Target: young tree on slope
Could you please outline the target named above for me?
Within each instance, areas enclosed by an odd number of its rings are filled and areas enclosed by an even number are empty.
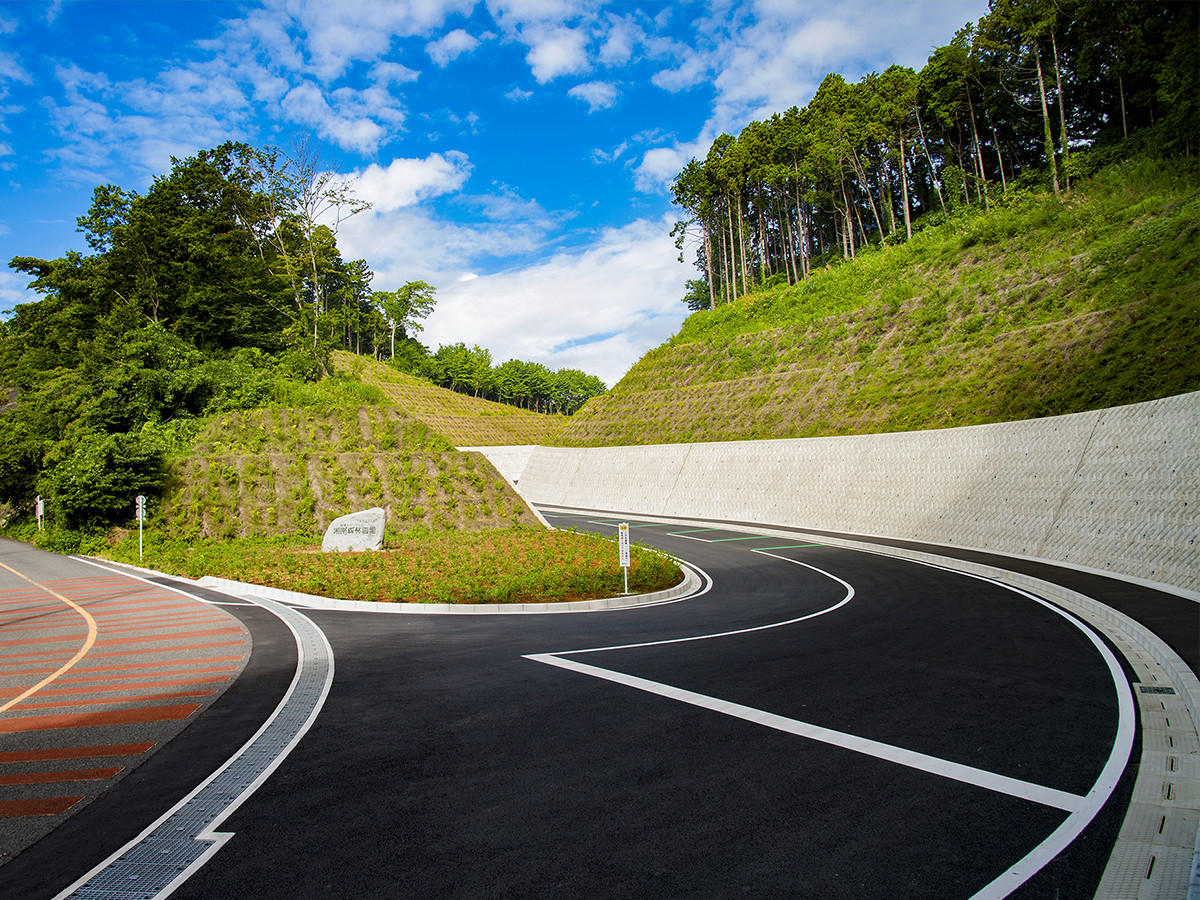
[[[395,359],[396,332],[400,332],[401,338],[413,337],[424,329],[421,321],[431,314],[436,304],[436,288],[423,281],[418,280],[407,282],[397,291],[375,291],[372,296],[374,303],[384,316],[390,332],[391,348],[390,358]]]

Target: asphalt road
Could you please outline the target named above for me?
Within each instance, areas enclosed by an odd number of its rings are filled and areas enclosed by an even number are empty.
[[[1046,605],[989,582],[913,563],[806,542],[665,524],[635,529],[635,540],[661,547],[698,565],[711,579],[711,589],[688,600],[657,606],[588,614],[449,616],[307,611],[332,644],[337,670],[325,706],[309,732],[267,781],[220,826],[234,835],[173,897],[440,897],[569,896],[968,897],[1021,868],[1064,822],[1080,823],[1077,836],[1030,880],[1016,875],[991,890],[1023,897],[1091,897],[1127,806],[1139,741],[1119,712],[1125,673],[1105,656],[1105,643]],[[277,619],[252,606],[229,606],[254,635],[254,652],[240,679],[189,728],[88,808],[0,870],[5,897],[50,896],[91,868],[233,751],[286,690],[296,654]],[[1115,767],[1120,781],[1100,810],[1075,811],[1098,778]],[[585,515],[552,522],[612,533],[611,520]],[[1119,750],[1123,729],[1133,735],[1129,764]]]

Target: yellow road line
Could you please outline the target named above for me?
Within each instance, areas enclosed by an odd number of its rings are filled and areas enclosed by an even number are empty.
[[[37,582],[5,564],[0,562],[0,567],[60,600],[80,614],[88,624],[88,633],[84,643],[74,656],[57,670],[37,684],[0,706],[0,713],[3,713],[57,679],[77,664],[90,651],[96,640],[98,629],[96,621],[88,611],[72,600]]]

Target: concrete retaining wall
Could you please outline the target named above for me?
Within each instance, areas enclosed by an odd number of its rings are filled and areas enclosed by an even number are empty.
[[[1163,585],[1200,600],[1200,391],[1151,402],[1053,418],[952,429],[862,436],[600,448],[481,448],[531,502],[662,515],[732,519],[938,543],[1066,563]]]

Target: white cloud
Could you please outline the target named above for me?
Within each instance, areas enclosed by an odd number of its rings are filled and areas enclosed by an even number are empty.
[[[320,136],[344,148],[357,150],[366,153],[373,153],[387,132],[369,115],[356,113],[344,114],[330,105],[319,87],[310,81],[291,89],[281,102],[282,111],[291,122],[314,127]],[[354,93],[345,88],[341,98],[345,104],[352,107],[356,105]]]
[[[488,347],[497,361],[514,358],[540,362],[552,368],[573,367],[598,375],[611,386],[639,357],[675,332],[687,312],[681,301],[688,269],[675,261],[676,254],[669,235],[670,223],[666,218],[637,220],[621,228],[606,231],[586,250],[560,252],[539,264],[450,284],[439,290],[437,308],[428,321],[423,337],[431,346],[459,341]]]
[[[83,181],[101,179],[122,160],[150,172],[163,170],[172,155],[186,155],[229,138],[254,140],[252,117],[273,115],[308,128],[339,148],[370,154],[403,126],[407,110],[391,88],[417,80],[419,72],[386,58],[394,37],[422,34],[441,24],[450,13],[471,11],[470,0],[411,0],[394,4],[363,2],[293,2],[256,8],[242,18],[222,21],[217,37],[193,45],[210,56],[167,67],[152,78],[122,82],[70,65],[57,69],[66,97],[51,108],[51,119],[64,144],[49,152],[71,179]],[[31,80],[14,58],[0,53],[0,80]],[[350,86],[331,84],[358,61],[372,64],[367,77]]]
[[[379,62],[371,68],[371,78],[377,85],[386,86],[415,82],[419,77],[419,72],[397,63],[389,62]]]
[[[631,145],[629,141],[623,141],[610,151],[606,151],[600,148],[593,149],[591,157],[594,162],[602,164],[614,162],[623,156]]]
[[[216,77],[208,82],[185,70],[168,70],[153,84],[140,79],[123,83],[113,82],[105,75],[69,65],[58,67],[55,73],[66,97],[56,105],[48,105],[50,120],[63,143],[46,151],[47,156],[59,162],[60,172],[71,180],[83,183],[111,180],[125,165],[133,167],[135,176],[144,181],[169,167],[171,156],[185,157],[204,146],[215,146],[222,141],[241,134],[247,107],[239,92],[228,82]],[[222,116],[212,113],[211,104],[221,105]]]
[[[585,33],[580,30],[561,27],[532,29],[528,32],[530,43],[526,59],[536,80],[542,84],[564,75],[586,72],[589,67],[586,51],[587,38]]]
[[[683,168],[692,156],[704,156],[709,142],[699,141],[691,145],[676,144],[669,147],[652,148],[645,153],[635,171],[635,185],[638,190],[648,193],[664,189]]]
[[[471,165],[466,155],[455,150],[444,153],[433,153],[423,159],[394,159],[385,167],[373,164],[349,177],[346,182],[358,197],[371,203],[374,210],[380,213],[390,212],[416,204],[423,200],[459,190],[470,176]]]
[[[441,38],[426,45],[426,50],[431,59],[440,67],[444,67],[462,54],[471,52],[480,45],[480,41],[461,28],[449,32]]]
[[[269,73],[292,72],[304,72],[305,64],[301,38],[293,35],[297,25],[284,7],[278,5],[252,10],[243,18],[223,21],[221,33],[214,39],[197,41],[198,48],[212,52],[215,59],[233,68],[255,67]]]
[[[755,18],[727,31],[708,54],[710,67],[715,73],[716,100],[715,115],[726,109],[735,120],[765,109],[776,111],[807,103],[824,75],[834,71],[855,82],[870,70],[881,70],[893,63],[921,67],[933,46],[946,42],[961,25],[987,11],[982,0],[944,0],[938,3],[880,3],[875,0],[841,0],[837,3],[759,1],[753,8]]]
[[[58,17],[66,0],[53,0],[45,7],[44,14],[44,18],[47,23],[53,23]]]
[[[575,86],[568,91],[569,95],[588,104],[590,112],[611,107],[615,104],[618,94],[617,88],[612,83],[597,81],[593,81]]]
[[[525,199],[510,188],[505,187],[493,194],[465,195],[461,198],[464,205],[477,210],[484,219],[496,223],[518,223],[548,233],[564,222],[570,216],[558,215],[550,215],[536,199]]]
[[[353,62],[377,59],[385,55],[394,38],[422,35],[443,24],[448,16],[456,13],[469,14],[475,0],[407,0],[403,2],[381,3],[376,0],[339,0],[335,3],[324,0],[302,0],[283,7],[267,7],[271,14],[291,13],[303,31],[311,71],[324,81],[330,81],[344,74]]]
[[[374,284],[378,290],[391,289],[407,281],[421,279],[439,287],[458,281],[464,274],[476,271],[476,260],[489,256],[527,255],[546,245],[546,231],[537,225],[523,222],[449,221],[438,217],[424,207],[416,205],[385,212],[371,210],[343,222],[338,233],[338,243],[345,258],[367,259],[375,275]]]
[[[696,86],[705,81],[708,72],[706,63],[700,55],[686,49],[682,55],[682,60],[675,67],[661,70],[652,76],[651,81],[656,86],[673,94]]]
[[[24,84],[31,84],[33,80],[32,76],[23,68],[15,55],[10,53],[0,52],[0,80],[6,80],[18,82]]]
[[[533,96],[533,92],[524,90],[519,87],[514,87],[504,94],[505,98],[515,102],[522,102],[528,100]]]
[[[525,25],[549,22],[566,21],[587,11],[587,7],[594,4],[582,3],[577,0],[488,0],[487,4],[489,11],[498,24],[509,31],[514,31]]]
[[[448,201],[457,207],[456,221],[441,218],[422,201],[453,193],[465,183],[471,167],[465,154],[450,152],[420,160],[395,160],[386,170],[374,165],[345,179],[356,195],[373,203],[373,209],[342,222],[337,238],[346,258],[367,258],[382,289],[418,278],[439,286],[456,281],[498,259],[526,256],[545,250],[565,217],[546,212],[536,200],[524,199],[507,187],[490,194],[462,194]]]
[[[617,67],[626,65],[632,57],[635,47],[644,36],[642,29],[629,18],[612,18],[610,22],[610,27],[598,54],[599,61],[604,65]]]

